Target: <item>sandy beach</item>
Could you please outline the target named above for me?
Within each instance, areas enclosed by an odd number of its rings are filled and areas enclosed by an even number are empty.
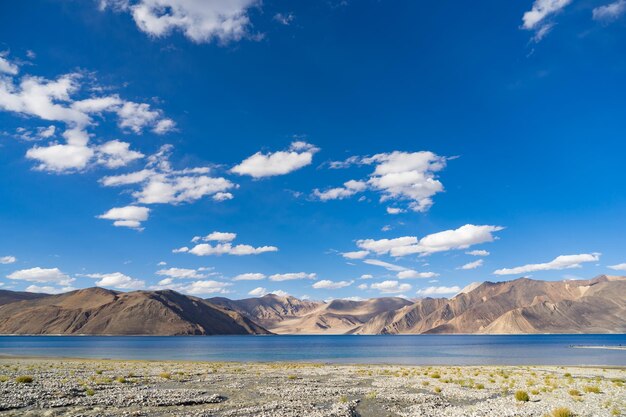
[[[574,416],[618,416],[626,413],[626,368],[496,366],[478,367],[434,367],[375,365],[335,365],[292,363],[230,363],[19,358],[0,358],[0,416],[218,416],[222,417],[251,416],[405,417],[414,416],[567,416],[568,409]]]

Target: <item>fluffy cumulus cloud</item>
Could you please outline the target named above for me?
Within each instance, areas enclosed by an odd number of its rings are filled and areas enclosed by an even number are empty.
[[[350,180],[350,181],[345,182],[343,187],[332,188],[321,192],[318,188],[314,190],[314,196],[322,201],[335,200],[342,199],[350,197],[359,192],[364,191],[367,187],[367,183],[363,181]]]
[[[494,274],[499,275],[515,275],[526,274],[531,272],[551,270],[559,270],[575,268],[582,268],[582,263],[595,262],[599,261],[600,257],[600,253],[592,253],[590,254],[562,255],[557,257],[551,261],[543,263],[531,264],[513,268],[505,268],[494,271]]]
[[[112,114],[121,130],[139,134],[149,128],[160,134],[168,132],[164,126],[174,127],[174,122],[163,117],[161,110],[152,108],[148,103],[138,103],[126,100],[115,94],[98,96],[88,92],[98,90],[93,88],[95,82],[92,78],[80,73],[70,73],[51,79],[26,74],[20,76],[16,66],[11,64],[6,57],[2,57],[5,76],[0,77],[0,109],[9,112],[36,120],[59,123],[64,127],[59,139],[56,138],[56,126],[52,125],[45,128],[38,128],[38,139],[45,139],[48,143],[30,148],[25,156],[37,162],[37,169],[61,173],[84,170],[92,163],[114,168],[126,165],[135,160],[144,157],[141,153],[130,149],[130,144],[117,140],[95,145],[91,143],[90,129],[97,125],[96,120]]]
[[[146,207],[136,206],[127,206],[121,207],[113,208],[98,216],[98,218],[113,221],[114,226],[119,227],[125,227],[138,230],[144,230],[141,226],[144,221],[148,220],[150,209]]]
[[[256,297],[261,297],[267,294],[268,294],[268,292],[266,288],[260,287],[258,287],[248,292],[248,296],[249,295]]]
[[[256,178],[260,178],[287,174],[309,165],[312,163],[313,155],[320,150],[313,145],[300,141],[296,141],[291,144],[289,150],[266,153],[258,152],[242,161],[242,162],[231,169],[231,172],[241,175],[247,175]]]
[[[594,8],[592,12],[593,19],[605,23],[609,23],[614,21],[623,15],[626,11],[626,0],[617,0],[617,1],[601,6]]]
[[[626,263],[622,263],[620,264],[612,265],[607,268],[609,268],[613,270],[622,271],[626,271]]]
[[[209,175],[210,167],[189,168],[180,170],[173,169],[169,161],[173,147],[169,145],[164,145],[155,154],[150,156],[144,169],[126,174],[104,177],[101,181],[102,185],[109,187],[131,186],[138,187],[132,194],[138,204],[172,204],[189,203],[200,199],[206,196],[213,196],[238,187],[230,181],[222,177],[213,177]],[[214,200],[223,201],[222,197]]]
[[[380,291],[381,293],[390,294],[396,294],[412,290],[412,285],[405,283],[399,283],[399,281],[393,280],[388,280],[378,283],[374,283],[370,285],[371,289]]]
[[[164,276],[169,278],[184,279],[200,279],[205,278],[209,275],[205,272],[211,269],[209,268],[201,268],[195,269],[179,268],[171,267],[173,268],[162,269],[157,271],[156,274],[160,276]]]
[[[470,270],[478,268],[482,266],[484,261],[481,259],[475,261],[467,263],[457,268],[457,269],[464,270]]]
[[[274,290],[269,293],[281,297],[285,297],[289,296],[289,293],[285,291],[281,290]]]
[[[461,290],[460,286],[449,286],[451,287],[443,286],[432,286],[422,289],[418,290],[417,293],[420,296],[426,297],[433,296],[454,295],[458,294]]]
[[[5,74],[13,75],[17,75],[19,71],[19,66],[14,63],[10,62],[6,57],[8,54],[4,52],[0,52],[0,74],[4,73]]]
[[[249,30],[251,25],[249,15],[250,8],[260,4],[260,0],[105,0],[100,0],[100,9],[104,11],[108,8],[118,12],[125,12],[130,13],[135,23],[140,30],[152,37],[164,37],[175,31],[179,31],[192,41],[198,43],[207,43],[216,40],[223,43],[239,40],[250,36]]]
[[[299,273],[290,273],[276,274],[270,275],[269,279],[272,281],[284,281],[304,279],[315,279],[317,274],[313,273],[297,272]]]
[[[13,280],[19,280],[38,283],[53,283],[64,286],[68,286],[75,280],[57,268],[48,268],[34,267],[34,268],[18,270],[8,275],[7,278]]]
[[[95,274],[86,274],[85,276],[89,278],[97,279],[96,284],[97,286],[102,287],[124,289],[140,289],[145,287],[145,282],[141,280],[138,280],[119,272],[110,273],[102,274],[99,273]]]
[[[16,262],[17,260],[17,258],[13,256],[4,256],[0,257],[0,264],[11,264]]]
[[[75,290],[75,287],[68,286],[61,288],[50,286],[29,285],[24,291],[33,293],[54,294],[58,294],[66,292]]]
[[[523,23],[522,28],[528,30],[534,31],[533,40],[537,42],[544,38],[550,31],[555,24],[548,19],[553,15],[555,15],[571,3],[571,0],[535,0],[530,11],[525,12],[522,19]]]
[[[311,286],[315,289],[338,289],[346,287],[352,285],[354,281],[335,281],[325,280],[321,280],[316,282]]]
[[[467,224],[457,229],[448,230],[428,235],[420,239],[414,236],[409,236],[392,239],[381,239],[379,240],[367,239],[357,241],[357,246],[362,249],[378,254],[389,254],[392,256],[397,257],[414,254],[425,255],[438,252],[461,249],[465,249],[473,245],[494,241],[497,238],[492,234],[503,229],[501,226]]]
[[[406,270],[402,271],[399,271],[396,275],[398,279],[413,279],[417,278],[420,279],[424,279],[433,278],[439,276],[439,274],[432,272],[420,272],[413,270]]]
[[[256,255],[269,252],[275,252],[279,249],[274,246],[264,246],[256,247],[245,244],[233,244],[230,242],[236,238],[236,234],[224,232],[214,232],[204,237],[197,236],[192,239],[192,242],[196,243],[200,241],[217,241],[217,244],[203,243],[199,243],[191,248],[185,246],[173,250],[174,253],[189,253],[197,256],[228,255],[244,256],[245,255]]]
[[[231,279],[234,281],[249,281],[262,280],[266,278],[266,275],[261,273],[244,273],[236,276]]]
[[[374,170],[367,180],[360,181],[352,180],[345,183],[343,187],[332,188],[324,191],[314,190],[314,196],[323,201],[346,198],[360,192],[370,189],[381,193],[380,202],[395,201],[406,201],[409,209],[418,212],[425,212],[433,205],[432,197],[445,189],[442,184],[437,178],[437,173],[445,167],[447,159],[426,151],[409,153],[405,152],[395,151],[390,153],[382,153],[367,157],[352,157],[343,162],[335,162],[330,164],[331,168],[344,168],[355,164],[364,165],[375,165]],[[396,207],[388,207],[387,212],[391,214],[402,213],[404,209]]]

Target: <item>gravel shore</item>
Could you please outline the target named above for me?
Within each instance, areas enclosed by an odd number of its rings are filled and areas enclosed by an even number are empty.
[[[626,369],[618,368],[489,366],[485,367],[431,367],[372,365],[329,365],[290,363],[230,363],[6,358],[0,358],[0,416],[169,416],[240,417],[244,416],[321,417],[498,416],[555,416],[558,408],[570,410],[572,416],[626,416]]]

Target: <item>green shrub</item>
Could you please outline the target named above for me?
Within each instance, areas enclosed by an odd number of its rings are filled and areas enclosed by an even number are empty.
[[[85,392],[85,394],[88,396],[92,396],[96,393],[95,392],[94,390],[89,388],[89,390],[88,388]]]
[[[515,398],[517,401],[524,402],[528,402],[529,400],[529,396],[527,392],[522,390],[519,390],[515,392]]]
[[[439,387],[435,387],[434,390],[435,393],[441,393],[442,389]]]
[[[171,379],[171,375],[170,373],[162,372],[164,373],[160,373],[159,376],[164,379],[169,379],[167,380]]]
[[[19,376],[14,380],[18,383],[25,383],[29,384],[33,382],[33,378],[30,376]]]
[[[123,377],[119,376],[121,377],[117,377],[115,380],[120,383],[127,383],[127,380]]]
[[[9,379],[9,377],[4,375],[0,375],[0,382],[7,382]]]
[[[441,376],[439,372],[435,372],[430,375],[431,378],[437,379],[441,378]]]
[[[580,396],[581,394],[581,392],[575,389],[571,389],[570,391],[569,389],[569,394],[572,396]]]
[[[565,407],[561,407],[554,409],[551,414],[552,417],[573,417],[574,413],[569,409]]]
[[[601,392],[599,387],[597,386],[586,386],[582,389],[587,393],[595,393],[597,394]]]

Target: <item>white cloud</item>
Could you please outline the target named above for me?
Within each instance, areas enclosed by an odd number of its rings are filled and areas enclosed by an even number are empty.
[[[373,275],[369,274],[364,274],[359,277],[362,279],[372,279],[373,277]]]
[[[439,276],[439,274],[432,272],[418,272],[414,270],[405,270],[403,271],[399,271],[397,274],[397,278],[402,279],[412,279],[417,278],[422,279],[433,278],[437,276]]]
[[[245,281],[262,280],[266,278],[266,275],[261,273],[244,273],[236,276],[231,279],[234,281]]]
[[[369,253],[368,251],[354,251],[352,252],[348,252],[342,253],[342,256],[347,259],[362,259],[366,257]]]
[[[219,232],[215,231],[203,237],[195,237],[192,241],[194,242],[202,240],[203,241],[232,242],[237,236],[237,233],[223,232]]]
[[[113,141],[97,146],[91,145],[89,129],[97,124],[93,117],[103,118],[106,113],[115,115],[121,128],[129,127],[133,132],[138,133],[163,121],[161,110],[151,108],[149,104],[123,100],[118,95],[96,96],[80,100],[75,98],[94,84],[93,80],[80,73],[71,73],[52,79],[27,75],[20,77],[15,73],[0,78],[0,109],[21,115],[65,124],[65,129],[62,135],[66,143],[61,143],[53,140],[44,145],[35,146],[27,151],[26,157],[38,161],[37,169],[55,172],[67,172],[84,170],[93,161],[111,167],[123,166],[142,156],[139,152],[130,151],[128,143]],[[57,127],[51,126],[54,130],[41,130],[38,139],[51,139],[54,135]],[[138,117],[136,113],[150,114],[150,117]]]
[[[125,207],[119,207],[110,209],[105,213],[97,217],[101,219],[112,220],[115,227],[126,227],[138,230],[144,230],[141,226],[141,222],[148,220],[150,209],[146,207],[134,206],[127,206]]]
[[[224,254],[240,256],[249,255],[256,255],[268,252],[274,252],[278,251],[278,248],[274,246],[270,246],[254,247],[249,245],[241,244],[233,246],[231,243],[220,243],[214,246],[210,244],[202,243],[204,244],[199,244],[188,250],[189,253],[200,256],[223,255]]]
[[[563,255],[557,257],[550,262],[535,264],[530,264],[513,268],[505,268],[494,271],[494,274],[499,275],[509,275],[524,274],[535,271],[556,270],[560,270],[574,268],[582,268],[582,263],[599,261],[600,255],[599,253],[593,253],[591,254]]]
[[[408,201],[408,208],[417,212],[425,212],[433,205],[432,197],[444,189],[442,184],[435,175],[446,166],[447,159],[426,151],[411,153],[407,152],[393,151],[395,152],[377,154],[370,157],[352,157],[342,162],[331,162],[330,167],[334,169],[347,167],[354,164],[365,165],[375,165],[375,169],[366,181],[352,181],[353,184],[359,184],[358,190],[349,187],[347,182],[344,187],[334,188],[321,193],[316,189],[314,193],[320,198],[345,198],[358,192],[365,191],[365,185],[370,189],[382,193],[380,201]],[[398,214],[406,209],[395,207],[388,207],[386,211],[390,214]]]
[[[221,202],[223,201],[232,200],[234,197],[232,193],[228,192],[218,192],[212,196],[212,199],[215,201]]]
[[[273,19],[278,22],[282,24],[287,26],[291,24],[295,18],[295,16],[291,13],[278,13],[274,15]]]
[[[258,287],[248,292],[248,296],[249,295],[256,297],[261,297],[267,294],[268,293],[266,288],[260,287]]]
[[[467,251],[464,253],[473,256],[489,256],[490,254],[491,253],[485,250],[474,250],[470,251]]]
[[[411,290],[413,286],[405,283],[401,284],[397,281],[393,280],[389,280],[378,283],[374,283],[370,285],[370,288],[376,290],[380,291],[382,293],[399,293]]]
[[[606,23],[612,22],[622,16],[626,11],[626,0],[618,0],[613,2],[606,5],[601,6],[594,8],[592,12],[592,16],[594,20],[599,21]]]
[[[54,294],[58,294],[75,290],[75,287],[68,286],[61,288],[54,287],[50,286],[44,286],[30,285],[24,290],[27,292],[35,293]]]
[[[7,278],[14,280],[20,280],[39,283],[55,283],[60,285],[67,286],[75,280],[64,273],[57,268],[53,268],[45,269],[47,268],[34,267],[36,268],[25,269],[16,271],[8,275]]]
[[[6,57],[6,53],[4,53],[0,52],[0,73],[3,73],[11,75],[17,75],[19,71],[19,67],[15,64],[9,61]]]
[[[128,143],[117,140],[113,140],[105,143],[96,148],[97,154],[97,162],[110,168],[117,168],[125,166],[131,162],[144,157],[144,154],[139,152],[130,150],[130,144]]]
[[[105,177],[101,180],[102,185],[109,187],[117,186],[140,185],[140,189],[131,193],[138,203],[147,204],[172,204],[189,203],[207,196],[220,196],[215,201],[224,201],[225,191],[238,187],[230,181],[222,177],[212,177],[207,175],[210,171],[209,167],[190,168],[181,170],[173,170],[168,160],[173,149],[173,145],[163,145],[156,154],[149,156],[147,166],[142,170],[125,174]]]
[[[417,291],[417,295],[424,296],[443,295],[456,294],[460,292],[461,288],[458,286],[453,286],[449,287],[443,286],[433,286],[423,289]]]
[[[0,264],[11,264],[16,262],[17,260],[17,258],[13,256],[2,256],[4,257],[0,257]]]
[[[382,261],[375,259],[365,259],[363,262],[370,265],[379,266],[384,268],[390,271],[403,271],[407,270],[407,268],[397,265]]]
[[[303,279],[316,279],[316,273],[310,273],[301,272],[297,273],[272,274],[269,278],[272,281],[283,281]]]
[[[614,270],[625,271],[626,271],[626,263],[623,263],[619,264],[609,266],[607,267]]]
[[[234,284],[230,283],[222,282],[211,280],[201,280],[190,282],[181,283],[175,281],[171,278],[167,278],[158,282],[158,285],[149,288],[153,290],[161,290],[168,289],[187,294],[200,296],[219,293],[224,294],[229,293],[228,288]]]
[[[457,268],[457,269],[466,270],[470,270],[478,268],[482,266],[484,261],[481,259],[475,261],[467,263]]]
[[[260,178],[279,175],[283,175],[294,171],[311,164],[313,155],[320,150],[313,145],[303,142],[293,142],[288,150],[264,154],[259,152],[249,157],[231,169],[231,172],[241,175],[248,175],[256,178]]]
[[[100,0],[100,9],[103,10],[109,7],[115,11],[130,13],[139,29],[150,36],[158,38],[167,36],[174,31],[180,31],[190,40],[197,43],[208,43],[214,40],[224,43],[249,37],[250,21],[248,14],[249,9],[261,3],[257,0],[214,0],[210,1],[200,0]]]
[[[163,266],[167,265],[167,263],[163,261],[161,261],[157,263],[157,266]]]
[[[359,192],[365,191],[367,187],[367,183],[362,181],[352,180],[345,182],[343,187],[332,188],[324,191],[320,191],[319,189],[315,189],[313,193],[315,197],[322,201],[335,200],[339,200],[344,199],[350,197]]]
[[[95,284],[100,287],[109,287],[123,289],[140,289],[145,287],[145,282],[141,280],[138,280],[126,275],[119,272],[113,272],[115,273],[99,274],[87,274],[84,276],[91,278],[98,279]]]
[[[185,279],[197,279],[206,278],[207,274],[203,271],[208,271],[208,268],[191,269],[181,268],[169,268],[167,269],[162,269],[156,272],[157,275],[164,276],[172,278]]]
[[[322,280],[315,282],[312,286],[313,288],[318,289],[338,289],[346,287],[352,285],[354,281],[339,281],[335,282],[328,280]]]
[[[528,30],[534,30],[535,34],[533,40],[537,42],[541,40],[552,28],[555,25],[551,22],[547,22],[547,18],[559,12],[571,2],[571,0],[535,0],[530,11],[525,12],[523,16],[523,23],[522,28]]]
[[[483,225],[479,226],[468,224],[457,229],[444,231],[428,235],[420,239],[413,236],[409,236],[392,239],[387,239],[375,240],[369,239],[357,241],[357,246],[363,249],[370,250],[379,254],[383,254],[388,253],[392,256],[396,257],[414,254],[420,254],[424,255],[428,254],[456,249],[465,249],[473,245],[487,242],[491,242],[495,240],[493,233],[504,229],[500,226]]]
[[[360,284],[359,286],[358,284],[358,289],[363,290],[364,290],[368,289],[368,285],[366,284]]]
[[[285,297],[289,296],[289,293],[282,290],[273,290],[275,291],[271,291],[270,293],[281,297]]]

